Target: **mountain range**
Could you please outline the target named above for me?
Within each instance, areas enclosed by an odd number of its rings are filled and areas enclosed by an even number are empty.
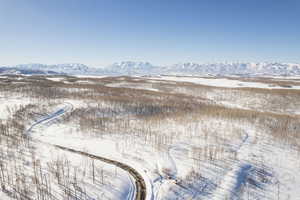
[[[300,64],[292,63],[281,63],[277,62],[269,63],[265,62],[255,63],[214,63],[210,64],[186,63],[182,63],[166,66],[157,66],[147,62],[140,62],[124,61],[126,62],[115,63],[105,67],[90,67],[86,65],[77,63],[52,65],[40,64],[24,64],[12,66],[0,66],[0,74],[55,74],[78,75],[155,75],[205,75],[224,76],[228,75],[251,76],[295,76],[300,75]]]

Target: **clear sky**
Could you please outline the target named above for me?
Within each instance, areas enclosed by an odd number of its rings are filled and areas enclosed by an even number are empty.
[[[140,61],[148,61],[155,64],[170,64],[187,61],[204,63],[209,62],[236,61],[267,61],[300,62],[300,0],[0,0],[0,65],[7,65],[25,63],[44,63],[48,64],[76,62],[91,65],[104,65],[125,60]]]

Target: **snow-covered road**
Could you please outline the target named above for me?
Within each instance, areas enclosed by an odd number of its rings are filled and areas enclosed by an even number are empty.
[[[53,146],[62,150],[81,155],[110,164],[120,168],[128,172],[130,176],[129,177],[131,184],[128,195],[127,196],[127,200],[142,200],[146,199],[146,184],[144,180],[142,175],[140,175],[138,171],[126,164],[118,161],[91,154],[71,148],[70,148],[56,144],[51,144],[44,141],[36,140],[38,139],[33,138],[35,142],[36,141],[44,144]],[[34,129],[36,127],[42,124],[46,124],[52,121],[57,119],[67,113],[73,110],[73,105],[69,103],[65,103],[64,106],[63,106],[56,111],[43,117],[39,119],[29,127],[25,133],[26,135],[31,136],[30,134]],[[133,177],[134,181],[132,179]]]

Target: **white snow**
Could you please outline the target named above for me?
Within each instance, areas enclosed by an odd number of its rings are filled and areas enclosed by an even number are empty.
[[[109,74],[114,75],[157,75],[161,74],[174,75],[219,75],[223,76],[228,75],[234,76],[241,75],[266,77],[267,76],[300,76],[300,64],[296,63],[279,63],[275,62],[271,63],[262,62],[258,63],[241,63],[237,62],[227,63],[229,62],[221,63],[210,63],[204,64],[188,62],[189,63],[180,63],[172,65],[162,66],[154,65],[148,62],[142,62],[124,61],[122,62],[113,64],[108,66],[95,68],[87,66],[83,64],[76,63],[48,65],[44,64],[24,64],[13,66],[9,66],[9,70],[6,71],[13,74],[17,74],[21,73],[20,70],[26,70],[28,71],[33,70],[44,71],[46,75],[49,71],[62,74],[77,75],[100,75],[100,76]]]
[[[51,107],[51,111],[31,124],[32,128],[30,133],[33,138],[43,142],[67,147],[126,163],[136,169],[143,177],[147,186],[147,200],[162,199],[204,199],[208,200],[238,199],[300,199],[300,192],[299,188],[300,182],[298,151],[288,146],[282,147],[262,130],[253,127],[251,123],[230,119],[214,117],[202,118],[198,115],[193,122],[181,120],[176,121],[168,117],[159,124],[148,124],[154,135],[139,135],[134,133],[130,134],[115,132],[106,134],[85,132],[80,130],[80,126],[72,121],[62,124],[58,119],[76,108],[84,109],[93,104],[87,101],[67,99]],[[94,199],[131,199],[136,189],[132,178],[126,171],[118,169],[118,176],[107,177],[112,179],[107,186],[87,184],[87,190]],[[151,78],[150,81],[168,81],[187,82],[212,86],[234,88],[242,87],[271,88],[268,84],[252,82],[246,82],[222,78],[216,79],[192,77],[178,77],[165,76],[158,78]],[[86,158],[56,149],[51,146],[36,142],[37,154],[44,161],[51,161],[58,157],[66,157],[70,160],[72,165],[79,168],[85,166]],[[0,102],[0,119],[5,119],[10,116],[10,112],[6,111],[8,106],[11,110],[16,106],[32,103],[31,99],[10,97],[1,97]],[[150,84],[139,84],[120,82],[106,85],[110,87],[122,87],[158,91]],[[97,161],[95,165],[103,167],[108,174],[115,174],[116,167]],[[134,128],[139,118],[133,117],[128,123]],[[228,102],[228,106],[244,108],[238,102]],[[210,159],[212,154],[221,154],[217,160]],[[0,191],[0,199],[7,199]],[[101,107],[105,108],[108,104],[103,103]],[[192,183],[183,185],[184,181]],[[61,81],[58,77],[55,81]],[[235,155],[234,159],[229,157]]]
[[[98,75],[73,75],[74,77],[83,78],[95,78],[102,79],[100,78],[105,78],[108,76]]]
[[[47,77],[47,79],[52,81],[59,82],[63,80],[64,80],[64,78],[58,77]]]
[[[150,83],[150,85],[148,84],[143,84],[141,83],[137,84],[124,82],[120,82],[118,83],[113,83],[107,84],[105,85],[109,87],[124,88],[139,89],[144,90],[155,91],[155,92],[159,91],[158,89],[154,88],[153,87]]]
[[[224,78],[210,78],[190,77],[170,76],[162,76],[158,78],[150,78],[153,80],[162,80],[169,81],[182,82],[186,82],[204,85],[217,87],[238,88],[256,88],[277,89],[300,89],[300,86],[292,86],[291,88],[287,88],[278,86],[273,86],[269,84],[257,82],[250,82],[235,80]]]
[[[18,98],[0,97],[0,120],[4,120],[8,118],[11,114],[12,113],[18,108],[22,105],[23,106],[31,103],[33,102],[29,99],[23,98]]]

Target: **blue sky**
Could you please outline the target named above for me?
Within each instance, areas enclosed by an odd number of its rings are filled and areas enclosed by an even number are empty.
[[[170,64],[189,61],[202,63],[209,62],[238,61],[267,61],[300,62],[300,0],[294,0],[0,0],[0,65],[7,65],[25,63],[45,63],[49,64],[60,63],[76,62],[92,65],[105,65],[115,62],[127,60],[140,61],[149,61],[155,64]]]

